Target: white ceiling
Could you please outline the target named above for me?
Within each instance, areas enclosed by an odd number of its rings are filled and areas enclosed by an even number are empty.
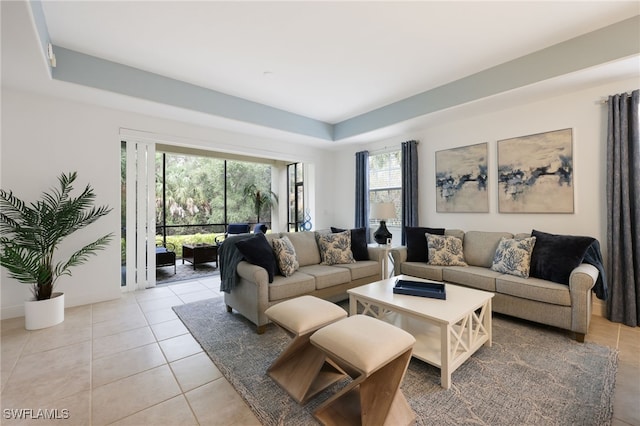
[[[324,2],[291,1],[287,2],[148,1],[43,1],[43,9],[52,44],[183,81],[329,123],[336,123],[606,26],[640,14],[640,2],[636,1],[520,1]],[[575,83],[638,74],[638,57],[575,74]],[[4,80],[26,78],[22,72],[3,72],[3,84],[21,86],[24,82]],[[230,130],[254,132],[253,126],[222,119]],[[210,121],[200,113],[181,111],[188,121]],[[145,110],[164,107],[145,102],[129,108]],[[116,95],[104,93],[104,102],[115,101]],[[96,103],[101,102],[94,89],[87,89]],[[369,139],[385,135],[384,130],[365,137]],[[563,84],[569,84],[573,77],[567,75]]]

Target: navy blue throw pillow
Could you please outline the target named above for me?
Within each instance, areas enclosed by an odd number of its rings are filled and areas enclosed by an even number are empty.
[[[363,227],[361,228],[350,229],[351,235],[351,248],[355,261],[369,260],[369,256],[367,244],[366,233],[366,228]],[[344,232],[346,230],[341,228],[331,227],[332,233]]]
[[[531,257],[530,268],[530,276],[543,279],[557,283],[568,285],[572,270],[582,263],[587,250],[596,240],[592,237],[551,234],[533,230],[531,236],[536,238],[536,240]]]
[[[236,243],[236,247],[248,262],[258,266],[262,267],[267,271],[269,279],[269,283],[273,282],[276,269],[276,259],[272,248],[263,233],[258,233],[251,237],[237,242]]]
[[[446,229],[442,228],[414,227],[405,227],[405,231],[407,252],[407,262],[428,262],[428,253],[427,240],[425,234],[427,233],[435,235],[444,235]]]

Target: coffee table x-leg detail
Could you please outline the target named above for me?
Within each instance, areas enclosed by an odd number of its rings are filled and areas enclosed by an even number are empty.
[[[451,374],[485,343],[490,347],[492,343],[491,304],[491,297],[482,298],[459,317],[453,319],[441,318],[434,315],[429,315],[429,303],[444,303],[415,296],[397,295],[388,296],[396,302],[389,300],[380,300],[385,297],[369,297],[364,294],[357,294],[358,289],[350,290],[350,315],[361,313],[389,322],[411,333],[417,339],[413,351],[413,356],[441,369],[441,387],[448,389],[451,385]],[[407,298],[415,298],[424,300],[409,300],[413,303],[403,305]],[[416,312],[416,306],[421,306],[425,310]]]

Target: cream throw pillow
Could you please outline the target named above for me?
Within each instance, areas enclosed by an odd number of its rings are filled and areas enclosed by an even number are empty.
[[[531,237],[519,239],[511,239],[502,237],[495,254],[491,270],[524,278],[529,278],[531,255],[536,241],[536,237]]]
[[[287,236],[273,240],[272,244],[278,265],[280,271],[283,276],[288,277],[292,275],[295,271],[299,269],[299,263],[297,259],[296,253],[293,245]]]
[[[447,236],[435,235],[427,233],[428,264],[432,265],[447,266],[468,266],[464,258],[462,240],[453,236]]]
[[[320,251],[321,257],[321,264],[326,265],[343,264],[356,263],[351,248],[351,232],[347,230],[343,232],[328,234],[315,234]]]

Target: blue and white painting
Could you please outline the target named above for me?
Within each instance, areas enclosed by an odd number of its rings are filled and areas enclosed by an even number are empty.
[[[574,213],[573,180],[572,129],[559,130],[498,141],[498,183],[499,213]]]
[[[436,212],[489,212],[489,201],[487,189],[488,177],[487,173],[488,167],[487,161],[488,147],[487,142],[473,145],[436,152]]]

